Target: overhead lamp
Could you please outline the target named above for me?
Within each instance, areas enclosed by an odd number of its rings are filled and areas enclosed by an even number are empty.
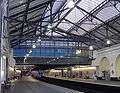
[[[81,50],[76,50],[76,54],[80,54],[81,52]]]
[[[39,36],[38,41],[39,43],[41,40]]]
[[[32,50],[30,50],[29,53],[32,53]]]
[[[31,41],[34,43],[35,43],[35,41]]]
[[[33,43],[32,48],[36,48],[36,45],[34,44]]]
[[[24,61],[27,59],[25,56]]]
[[[40,26],[36,27],[39,29],[40,29]]]
[[[67,5],[68,8],[73,8],[75,4],[73,0],[69,0],[69,1]]]
[[[93,50],[93,46],[91,46],[93,45],[89,46],[89,50]]]
[[[109,46],[111,43],[111,42],[108,38],[106,42]]]
[[[30,54],[26,54],[26,57],[30,56],[28,55]]]
[[[52,27],[52,25],[50,23],[48,26],[48,29],[51,29]]]

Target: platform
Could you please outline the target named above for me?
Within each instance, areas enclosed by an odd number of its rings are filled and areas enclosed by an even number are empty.
[[[53,84],[68,88],[79,91],[82,91],[86,93],[119,93],[120,89],[120,84],[119,86],[120,82],[110,81],[104,81],[100,80],[102,81],[98,81],[88,80],[90,81],[86,80],[77,80],[69,79],[65,78],[67,79],[63,78],[51,77],[44,77],[43,81],[46,82],[50,82],[48,83]]]
[[[55,77],[47,76],[47,77],[60,79],[72,81],[79,82],[88,83],[101,85],[112,86],[120,87],[120,81],[116,81],[104,80],[97,80],[89,79],[85,79],[73,78],[69,78]]]
[[[40,81],[36,80],[31,77],[25,77],[24,79],[15,81],[14,84],[11,89],[5,91],[5,93],[84,93],[82,92],[76,91],[71,89],[65,88],[50,84]]]
[[[120,87],[120,81],[116,81],[104,80],[80,80],[76,79],[75,81],[75,79],[72,81],[82,82],[89,83],[102,85],[113,86]]]

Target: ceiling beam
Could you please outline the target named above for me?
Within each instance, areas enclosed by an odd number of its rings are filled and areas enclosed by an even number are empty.
[[[95,30],[97,33],[97,29],[98,29],[104,26],[104,24],[99,24],[101,25],[97,26],[88,32],[93,33]],[[108,21],[105,22],[107,23],[111,23],[109,22],[115,21],[116,23],[115,19],[116,21],[119,17],[120,19],[120,14],[118,14],[118,15]],[[86,32],[85,36],[87,34]],[[117,35],[116,33],[115,35]],[[110,31],[110,30],[109,29],[109,31]]]
[[[50,15],[43,17],[35,21],[26,22],[30,25],[37,25],[35,24],[45,19],[46,18],[50,17]],[[21,29],[21,27],[17,28],[16,30],[12,30],[9,32],[15,32]],[[60,12],[62,12],[68,9],[68,8],[64,9],[59,11]],[[55,15],[59,12],[56,12],[51,15]],[[23,26],[26,27],[28,26]]]
[[[23,3],[13,7],[10,7],[9,10],[10,11],[14,9],[24,5],[28,3],[27,1]],[[30,2],[36,1],[34,0],[30,0]]]
[[[76,26],[84,31],[88,33],[96,38],[98,38],[102,43],[103,44],[104,44],[104,40],[91,33],[78,25],[77,25],[74,23],[66,19],[63,19],[66,21]]]
[[[64,33],[71,36],[82,37],[82,36],[71,33],[65,31],[60,28],[57,27],[56,30],[59,32]],[[90,45],[85,42],[80,42],[83,43],[88,46]],[[85,37],[85,38],[89,38],[91,40],[89,37]],[[95,39],[91,39],[94,41],[95,41]],[[99,47],[99,46],[98,45],[98,47]]]
[[[84,9],[76,5],[76,8],[83,11],[93,17],[106,25],[117,32],[120,33],[120,31],[117,29],[113,27],[99,18],[95,16],[91,13],[88,12]]]
[[[74,7],[70,9],[69,10],[59,21],[56,25],[55,27],[57,27],[68,14],[74,9]],[[76,5],[82,0],[78,0],[75,4]]]
[[[27,0],[26,8],[24,13],[22,26],[21,27],[20,35],[18,36],[22,37],[23,36],[24,24],[27,23],[27,17],[29,8],[30,2],[30,0]],[[20,44],[20,40],[19,38],[19,42]],[[29,27],[28,28],[29,30]]]
[[[45,2],[36,6],[29,8],[28,11],[34,10],[35,9],[39,7],[43,7],[42,8],[46,7],[46,3],[47,4],[51,1],[46,1],[48,2]],[[24,13],[26,10],[19,12],[13,15],[8,16],[10,17],[14,17]]]
[[[90,12],[90,13],[94,14],[98,14],[96,13],[101,10],[101,8],[102,10],[104,6],[105,8],[105,6],[109,1],[110,0],[106,0],[104,1],[96,7],[91,11]],[[74,24],[80,25],[84,23],[82,22],[85,22],[88,18],[89,20],[90,15],[88,14],[85,15],[85,16],[76,23]],[[71,32],[74,28],[75,30],[75,26],[73,26],[69,28],[68,31]]]
[[[28,14],[30,14],[36,11],[38,11],[46,7],[47,7],[47,3],[45,6],[38,7],[32,10],[28,11]],[[18,19],[23,16],[23,13],[18,16],[15,16],[16,20],[18,17]]]

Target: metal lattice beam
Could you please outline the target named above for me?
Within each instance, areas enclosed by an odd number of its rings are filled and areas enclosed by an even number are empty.
[[[102,42],[103,42],[104,45],[104,40],[100,38],[89,32],[83,28],[78,25],[77,25],[74,23],[66,19],[63,20],[67,21],[72,24],[76,26],[84,31],[88,33],[96,38],[97,38]]]
[[[76,5],[76,8],[83,11],[88,14],[92,16],[93,17],[106,25],[117,32],[120,33],[120,31],[117,29],[113,27],[107,23],[106,23],[102,20],[99,18],[88,12],[84,9]]]
[[[46,1],[48,2],[45,2],[36,6],[29,8],[28,11],[30,11],[43,6],[47,6],[45,5],[47,4],[51,1]],[[24,13],[26,10],[22,11],[8,17],[15,17],[19,15]]]

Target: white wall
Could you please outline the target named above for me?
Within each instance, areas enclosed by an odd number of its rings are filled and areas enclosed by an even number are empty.
[[[0,6],[1,12],[1,17],[2,27],[1,25],[2,29],[1,28],[2,32],[1,30],[1,36],[0,41],[1,39],[1,46],[0,44],[1,48],[0,46],[1,56],[0,54],[1,58],[0,62],[1,61],[0,63],[1,67],[0,72],[1,73],[0,76],[1,74],[0,78],[1,76],[0,81],[6,80],[5,79],[5,69],[6,59],[3,58],[3,54],[5,56],[7,56],[8,52],[8,44],[7,46],[8,43],[6,39],[2,37],[4,36],[2,35],[6,36],[7,34],[6,35],[7,29],[7,23],[8,22],[4,21],[4,16],[8,15],[7,14],[7,0],[3,0],[3,1]]]
[[[1,23],[1,34],[0,38],[1,36],[0,41],[1,39],[0,48],[0,86],[2,81],[3,81],[7,78],[4,77],[6,77],[6,57],[7,58],[8,58],[9,65],[12,66],[12,63],[13,65],[15,61],[14,60],[12,54],[14,52],[9,51],[11,50],[10,47],[10,43],[8,39],[9,38],[4,38],[7,37],[8,37],[8,24],[6,20],[4,20],[4,16],[7,16],[8,2],[8,0],[2,0],[0,6],[0,12],[1,16],[0,14],[1,21],[0,25]],[[1,90],[1,86],[0,87],[0,91]],[[5,56],[5,58],[2,57]]]
[[[93,57],[97,59],[93,60],[92,65],[95,66],[99,66],[99,64],[101,60],[103,57],[107,57],[107,60],[108,58],[110,65],[110,69],[109,67],[110,71],[110,76],[112,77],[116,77],[115,74],[115,62],[117,57],[120,53],[120,44],[118,44],[116,45],[102,49],[94,51],[93,53]],[[114,74],[111,73],[112,69],[114,72]]]

